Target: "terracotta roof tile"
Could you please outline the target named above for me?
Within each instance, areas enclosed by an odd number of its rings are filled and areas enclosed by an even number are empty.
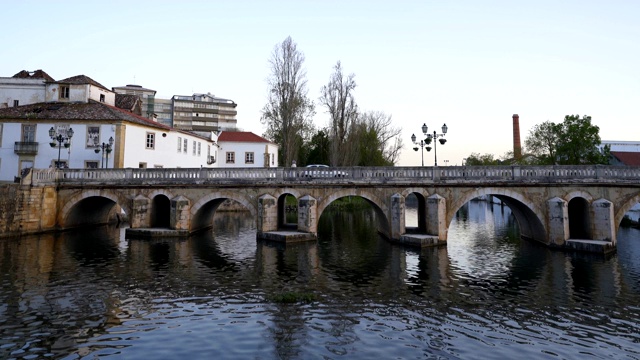
[[[640,166],[640,152],[629,152],[611,151],[610,153],[619,160],[619,161],[628,166]]]
[[[220,142],[251,142],[268,143],[272,143],[266,139],[251,132],[234,132],[224,131],[219,135],[218,140]]]
[[[136,104],[136,102],[140,100],[140,97],[136,95],[128,94],[115,94],[115,103],[116,107],[123,109],[129,110],[129,111],[133,109]]]
[[[45,72],[40,69],[35,71],[31,72],[24,70],[21,71],[14,75],[13,74],[13,78],[38,79],[42,79],[46,81],[49,81],[54,82],[55,80]]]
[[[106,90],[111,91],[111,90],[87,76],[83,75],[78,75],[76,76],[75,76],[58,81],[59,83],[74,84],[88,84],[96,86],[102,88]]]

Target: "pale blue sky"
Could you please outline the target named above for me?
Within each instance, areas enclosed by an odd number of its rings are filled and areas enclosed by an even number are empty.
[[[377,110],[391,114],[396,125],[402,127],[405,146],[399,165],[420,165],[420,152],[413,152],[410,138],[425,122],[432,132],[446,122],[449,128],[447,145],[438,147],[438,165],[455,165],[472,152],[502,154],[512,149],[512,114],[519,113],[522,143],[533,126],[547,120],[561,122],[566,114],[591,115],[604,140],[640,140],[640,20],[640,1],[544,1],[445,1],[157,1],[14,1],[2,3],[0,76],[11,76],[21,70],[43,69],[57,80],[83,73],[109,88],[134,83],[157,90],[160,97],[208,92],[238,102],[238,127],[261,135],[265,129],[258,119],[267,95],[268,61],[274,46],[290,35],[305,56],[310,98],[317,101],[322,86],[328,82],[334,64],[340,60],[346,72],[356,74],[356,100],[362,110]],[[324,109],[317,104],[316,126],[324,126],[328,119]],[[425,165],[433,166],[433,151],[425,155]]]

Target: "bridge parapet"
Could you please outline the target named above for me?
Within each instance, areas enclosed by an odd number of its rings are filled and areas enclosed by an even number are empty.
[[[235,182],[239,180],[259,183],[260,181],[297,184],[301,182],[370,183],[396,183],[409,182],[434,183],[489,182],[493,181],[508,182],[535,182],[558,183],[581,181],[590,181],[596,183],[627,182],[637,182],[640,178],[640,167],[614,166],[594,165],[596,166],[459,166],[437,167],[357,167],[323,168],[319,171],[308,168],[243,168],[227,169],[223,168],[211,169],[206,168],[102,169],[36,169],[22,179],[22,184],[37,186],[68,184],[92,184],[107,183],[111,185],[146,184],[153,182],[199,182],[208,184],[222,182]]]

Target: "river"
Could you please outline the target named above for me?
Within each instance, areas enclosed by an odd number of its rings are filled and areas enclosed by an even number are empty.
[[[607,256],[556,251],[519,239],[517,225],[508,208],[475,200],[462,209],[451,224],[446,247],[418,249],[391,244],[376,233],[377,218],[373,211],[326,212],[320,219],[318,242],[284,246],[255,240],[256,228],[250,216],[242,213],[217,213],[213,231],[185,240],[126,240],[122,228],[109,227],[12,239],[0,239],[0,358],[33,359],[39,358],[72,359],[103,357],[117,359],[340,359],[640,359],[640,230],[620,229],[617,254]],[[407,224],[415,223],[415,211],[408,212]]]

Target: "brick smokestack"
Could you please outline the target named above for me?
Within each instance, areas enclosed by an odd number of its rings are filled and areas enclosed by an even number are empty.
[[[513,147],[514,159],[516,160],[520,160],[522,156],[521,145],[520,135],[519,122],[519,115],[514,113],[513,118]]]

